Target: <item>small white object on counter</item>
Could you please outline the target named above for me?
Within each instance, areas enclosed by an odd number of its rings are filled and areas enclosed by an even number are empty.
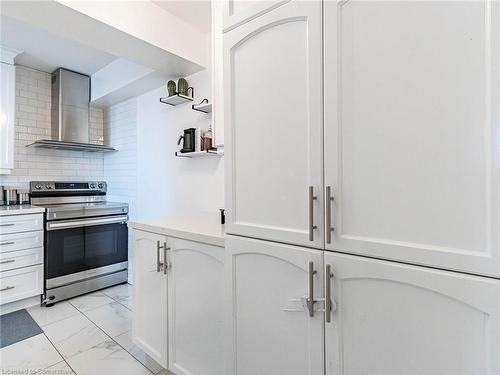
[[[220,223],[220,217],[219,213],[192,213],[194,214],[178,215],[167,217],[151,219],[141,219],[133,220],[128,223],[131,228],[160,234],[164,235],[223,247],[225,243],[224,238],[224,227]]]
[[[45,208],[31,205],[27,204],[29,205],[8,205],[0,206],[0,216],[7,216],[25,214],[45,213]]]

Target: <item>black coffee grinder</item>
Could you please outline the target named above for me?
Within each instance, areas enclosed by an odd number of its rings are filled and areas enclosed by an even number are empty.
[[[180,145],[181,140],[183,140],[183,145],[181,150],[179,151],[182,153],[194,152],[195,150],[195,133],[196,129],[194,128],[189,128],[184,130],[184,135],[180,135],[177,145]]]

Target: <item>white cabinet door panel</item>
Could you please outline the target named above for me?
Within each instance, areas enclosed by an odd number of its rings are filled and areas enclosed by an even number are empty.
[[[30,231],[39,231],[43,229],[44,214],[23,214],[22,215],[0,216],[0,235],[4,235],[14,233],[18,233]]]
[[[224,287],[224,248],[195,242],[172,238],[169,242],[170,249],[167,256],[170,266],[168,271],[169,327],[168,333],[169,345],[169,370],[179,375],[224,375],[223,319],[225,314],[223,309]]]
[[[226,233],[323,248],[322,189],[322,105],[321,101],[322,73],[321,69],[322,9],[320,2],[290,2],[225,34],[224,38],[225,148],[226,156],[227,220]],[[313,201],[313,225],[318,226],[313,232],[313,240],[309,241],[309,186],[313,187],[317,199]]]
[[[15,251],[20,250],[36,248],[44,246],[44,234],[43,229],[39,231],[33,231],[17,233],[9,234],[0,234],[0,253],[6,253]],[[40,219],[40,224],[42,221],[42,216]],[[13,225],[9,227],[16,227]],[[15,224],[19,224],[17,221]]]
[[[10,252],[0,253],[0,272],[34,265],[43,264],[44,258],[44,250],[42,246],[38,248],[33,248],[25,250],[21,250]]]
[[[356,1],[338,2],[325,2],[325,186],[331,186],[335,199],[332,203],[333,238],[326,248],[487,275],[500,275],[500,124],[500,3],[495,1],[453,2]]]
[[[43,275],[44,270],[42,264],[29,267],[25,267],[17,269],[0,272],[0,305],[6,304],[12,302],[43,294],[44,285],[43,284],[44,280]]]
[[[16,74],[16,70],[15,66],[4,62],[0,62],[0,110],[1,114],[0,123],[0,175],[10,174],[14,167],[14,148],[15,126],[15,100],[16,92],[15,88]]]
[[[212,117],[213,139],[213,146],[222,147],[224,146],[224,120],[223,79],[223,13],[223,8],[224,4],[220,1],[212,1],[211,5],[212,25],[211,23],[212,39]]]
[[[134,274],[133,329],[132,334],[134,343],[166,369],[167,363],[167,277],[162,270],[157,271],[157,240],[162,244],[168,240],[165,236],[152,233],[134,230],[133,234],[134,246]],[[160,251],[161,263],[163,254]]]
[[[331,322],[325,324],[327,375],[350,374],[499,374],[500,367],[500,280],[471,276],[462,274],[326,252],[324,262],[331,265],[334,276],[331,280],[332,296],[338,308],[332,312]]]
[[[321,310],[322,302],[316,302],[314,316],[310,317],[307,309],[302,303],[309,293],[309,262],[313,262],[315,273],[313,277],[314,300],[323,294],[322,269],[322,252],[269,242],[226,236],[227,288],[229,305],[227,309],[230,316],[228,320],[228,374],[241,375],[306,375],[323,375],[323,342],[324,314]]]
[[[224,31],[228,31],[254,18],[258,17],[291,0],[223,0],[223,25]]]

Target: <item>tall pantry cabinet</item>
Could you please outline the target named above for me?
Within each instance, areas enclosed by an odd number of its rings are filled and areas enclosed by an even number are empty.
[[[326,248],[383,258],[491,276],[500,276],[500,3],[487,1],[411,2],[350,1],[339,3],[327,0],[324,4],[324,102],[325,186],[331,187],[331,241],[326,241]]]
[[[500,2],[457,2],[293,1],[241,6],[228,3],[223,40],[226,142],[227,271],[228,301],[230,305],[228,374],[293,374],[288,365],[295,360],[296,373],[326,374],[379,373],[500,373],[500,163]],[[257,332],[260,338],[257,356],[251,361],[248,357]],[[276,347],[289,349],[290,356],[278,355]],[[317,323],[324,332],[324,340],[315,328]],[[297,318],[297,324],[286,323]]]
[[[227,150],[231,156],[227,158],[226,171],[228,177],[226,206],[228,214],[226,232],[282,242],[323,248],[322,193],[322,67],[321,46],[322,4],[316,1],[291,1],[228,32],[223,36],[224,62],[224,98]]]
[[[19,52],[11,49],[4,46],[0,45],[0,175],[9,175],[14,168],[14,156],[15,120],[15,104],[16,90],[15,86],[16,78],[16,69],[13,61]]]

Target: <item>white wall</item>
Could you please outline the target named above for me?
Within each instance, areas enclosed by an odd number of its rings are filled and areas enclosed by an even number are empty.
[[[208,129],[212,116],[191,110],[191,103],[172,108],[159,102],[159,98],[166,95],[164,87],[115,105],[105,111],[105,140],[118,149],[117,153],[104,154],[104,175],[108,183],[108,200],[129,202],[130,206],[130,218],[148,218],[175,215],[176,213],[203,212],[214,212],[223,207],[224,200],[223,179],[223,158],[210,156],[205,158],[193,159],[178,158],[174,156],[179,147],[176,143],[184,128],[197,127]],[[189,84],[195,87],[195,103],[206,97],[211,99],[210,76],[209,71],[203,71],[187,78]],[[132,234],[129,238],[129,282],[133,283],[132,260]]]
[[[28,188],[29,182],[33,180],[98,180],[103,179],[103,155],[99,153],[93,153],[44,149],[31,147],[27,148],[27,145],[39,139],[49,139],[51,135],[51,93],[50,74],[20,66],[16,66],[16,90],[15,151],[15,167],[10,175],[0,176],[0,185]],[[103,113],[102,109],[90,107],[90,123],[91,131],[90,138],[92,143],[102,143],[103,133]]]
[[[224,208],[223,167],[223,157],[207,157],[195,159],[179,158],[174,156],[176,150],[180,148],[176,143],[184,128],[197,127],[207,129],[211,122],[211,116],[192,110],[190,104],[185,104],[175,107],[168,106],[159,102],[159,98],[166,95],[166,88],[160,88],[137,97],[138,155],[138,206],[137,215],[141,217],[154,217],[178,213],[199,212],[215,212],[220,208]],[[211,98],[210,70],[205,70],[187,78],[189,85],[195,88],[195,104],[205,98]]]
[[[120,151],[113,153],[108,153],[104,155],[104,175],[108,185],[107,197],[108,201],[125,202],[129,203],[129,215],[130,219],[135,219],[137,208],[137,172],[138,168],[137,157],[137,99],[134,98],[115,105],[105,110],[104,115],[105,129],[104,138],[107,143],[111,144]],[[129,231],[129,273],[129,282],[133,283],[132,256],[132,240],[131,231]]]
[[[173,107],[160,103],[159,98],[166,95],[166,90],[162,87],[114,106],[105,111],[105,141],[117,148],[120,152],[104,155],[104,175],[108,183],[108,200],[128,202],[131,206],[131,218],[142,217],[156,217],[191,212],[215,212],[224,205],[223,176],[223,157],[210,157],[194,159],[175,158],[175,151],[179,149],[176,143],[184,128],[197,127],[207,130],[211,122],[211,116],[192,110],[190,104]],[[195,103],[205,98],[211,99],[210,72],[204,71],[186,78],[195,89]]]
[[[175,151],[180,150],[177,141],[185,128],[199,127],[206,131],[211,123],[211,115],[198,112],[191,109],[191,103],[173,107],[160,103],[159,98],[166,95],[166,89],[162,87],[142,95],[111,107],[105,111],[105,140],[120,151],[104,155],[104,175],[108,183],[108,200],[129,202],[131,218],[146,218],[173,215],[177,213],[202,212],[214,212],[224,207],[223,172],[223,157],[210,156],[193,159],[175,157]],[[210,72],[206,70],[186,78],[189,84],[195,88],[195,103],[205,98],[211,99]]]

